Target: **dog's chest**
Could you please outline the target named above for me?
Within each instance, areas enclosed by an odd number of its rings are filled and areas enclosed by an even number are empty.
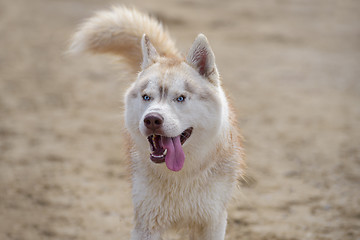
[[[228,199],[230,185],[223,179],[215,177],[204,179],[193,179],[185,178],[178,181],[153,181],[148,179],[141,181],[136,181],[143,186],[134,186],[134,202],[136,211],[142,215],[141,218],[146,219],[151,222],[155,222],[166,225],[173,224],[177,224],[183,222],[204,222],[216,214],[221,212],[224,205]]]

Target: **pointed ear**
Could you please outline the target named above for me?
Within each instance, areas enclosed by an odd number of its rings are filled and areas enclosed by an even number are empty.
[[[141,67],[142,69],[143,70],[155,62],[159,55],[154,47],[151,43],[147,35],[145,34],[144,34],[141,41],[142,53],[143,59]]]
[[[219,76],[215,62],[215,57],[206,37],[202,34],[199,34],[195,40],[191,48],[190,49],[186,59],[188,64],[194,67],[199,73],[201,75],[209,79],[213,84],[218,84],[219,80]]]

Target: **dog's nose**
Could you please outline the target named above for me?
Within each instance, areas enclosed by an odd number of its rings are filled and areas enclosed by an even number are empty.
[[[160,114],[156,113],[150,113],[146,115],[144,119],[144,123],[147,128],[151,130],[156,130],[162,127],[163,122],[163,118]]]

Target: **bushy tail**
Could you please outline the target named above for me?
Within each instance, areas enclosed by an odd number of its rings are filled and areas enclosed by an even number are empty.
[[[137,71],[140,67],[142,58],[141,47],[141,39],[144,33],[147,35],[159,54],[168,57],[181,57],[169,35],[160,22],[153,18],[134,9],[129,9],[125,7],[113,7],[111,10],[98,12],[96,15],[86,21],[74,35],[72,41],[69,51],[71,53],[85,52],[88,51],[94,53],[108,53],[122,56],[127,63]]]

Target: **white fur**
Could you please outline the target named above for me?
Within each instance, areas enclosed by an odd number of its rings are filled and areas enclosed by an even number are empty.
[[[115,47],[113,53],[126,57],[131,55],[136,50],[142,52],[142,64],[140,69],[140,58],[136,67],[133,61],[127,62],[135,69],[141,70],[136,80],[127,91],[125,95],[125,125],[131,137],[132,143],[131,152],[132,166],[133,198],[135,218],[135,224],[131,240],[160,240],[163,233],[170,228],[187,228],[191,240],[223,240],[225,236],[227,214],[226,207],[236,182],[244,167],[241,155],[242,151],[234,118],[221,85],[214,54],[205,36],[201,34],[197,37],[189,51],[185,60],[179,55],[166,34],[160,27],[149,28],[148,26],[158,26],[156,21],[133,10],[122,8],[107,13],[103,12],[83,26],[87,29],[78,31],[73,45],[94,51],[88,43],[96,41],[96,49],[106,48],[110,52],[119,39],[127,39],[135,33],[140,42],[138,47],[123,49],[119,52],[119,48]],[[177,173],[168,169],[165,164],[155,164],[149,158],[150,147],[147,138],[149,131],[144,125],[144,117],[150,113],[158,113],[164,118],[163,135],[173,137],[180,135],[186,128],[193,127],[193,133],[183,146],[185,161],[183,168]],[[162,33],[162,39],[157,38],[155,48],[143,33],[152,36]],[[130,31],[118,26],[127,26],[127,24],[137,28]],[[187,99],[181,103],[175,100],[182,94]],[[151,97],[151,101],[144,101],[142,97],[145,94]],[[115,38],[110,36],[115,30],[119,35]],[[85,30],[92,28],[91,34]],[[158,89],[166,89],[163,93]],[[137,45],[126,43],[130,46]],[[172,50],[167,50],[170,45]],[[112,21],[105,17],[111,17]]]

